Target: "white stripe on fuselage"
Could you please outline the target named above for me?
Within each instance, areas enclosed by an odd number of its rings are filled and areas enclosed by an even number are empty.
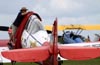
[[[65,46],[78,46],[91,47],[100,47],[100,42],[83,42],[85,43],[80,43],[68,44],[60,44],[58,45]]]

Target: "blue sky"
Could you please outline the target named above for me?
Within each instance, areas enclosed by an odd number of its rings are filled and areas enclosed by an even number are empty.
[[[43,19],[43,23],[44,25],[49,24],[51,25],[57,16],[58,20],[58,21],[60,25],[69,24],[100,24],[100,0],[0,0],[0,26],[3,25],[10,26],[15,19],[17,15],[17,14],[21,8],[22,7],[24,6],[28,8],[30,10],[28,11],[33,11],[38,13],[41,17]]]

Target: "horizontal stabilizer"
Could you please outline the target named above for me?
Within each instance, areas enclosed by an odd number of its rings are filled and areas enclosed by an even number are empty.
[[[85,47],[71,46],[59,46],[58,49],[59,47],[60,56],[66,59],[71,60],[86,60],[93,59],[99,57],[100,57],[100,48],[92,47]]]
[[[45,60],[49,57],[49,50],[48,52],[49,47],[48,46],[44,46],[42,47],[31,48],[23,49],[18,49],[14,50],[4,51],[3,50],[2,55],[8,59],[19,62],[37,62]]]

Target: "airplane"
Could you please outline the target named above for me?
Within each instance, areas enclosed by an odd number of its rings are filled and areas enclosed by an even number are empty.
[[[100,56],[100,42],[90,43],[92,44],[84,43],[79,45],[77,44],[71,45],[73,44],[67,45],[69,44],[64,45],[66,44],[59,44],[58,41],[58,31],[57,26],[58,28],[58,22],[56,17],[56,21],[55,19],[52,29],[52,32],[49,36],[48,33],[47,34],[46,30],[40,30],[37,32],[33,34],[30,32],[32,32],[31,28],[28,28],[32,25],[31,23],[35,21],[31,21],[35,18],[33,17],[34,13],[33,12],[29,12],[26,16],[26,18],[22,21],[25,21],[23,25],[22,23],[21,26],[24,25],[21,29],[19,33],[20,33],[20,36],[18,35],[19,41],[16,42],[20,43],[18,42],[21,41],[21,45],[17,45],[16,43],[15,49],[7,50],[1,52],[2,56],[6,58],[12,60],[10,61],[23,62],[36,62],[36,63],[40,62],[41,64],[42,65],[58,65],[58,55],[59,55],[64,58],[70,60],[87,60],[96,58]],[[19,47],[22,46],[22,48]],[[25,23],[26,21],[26,24]]]

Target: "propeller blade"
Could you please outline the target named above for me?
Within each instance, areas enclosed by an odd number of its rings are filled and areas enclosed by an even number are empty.
[[[9,27],[7,26],[0,26],[0,31],[8,31]]]

